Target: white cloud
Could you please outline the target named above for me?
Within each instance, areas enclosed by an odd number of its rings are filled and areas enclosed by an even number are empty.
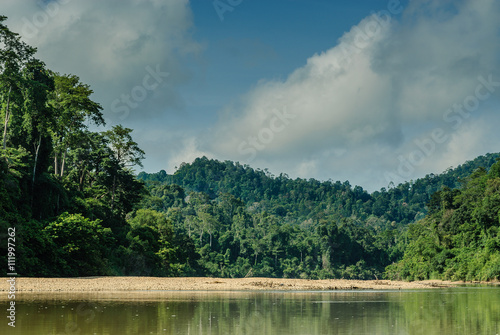
[[[12,30],[21,34],[28,44],[38,47],[38,57],[46,62],[49,68],[58,72],[76,74],[95,90],[95,99],[102,103],[107,118],[114,123],[119,123],[154,116],[170,107],[180,108],[183,101],[176,91],[177,86],[189,80],[190,73],[181,63],[181,58],[191,55],[196,55],[202,47],[191,38],[192,16],[188,0],[111,0],[107,1],[91,0],[53,0],[49,2],[35,1],[2,0],[2,13],[10,18],[7,23]],[[142,87],[144,78],[148,75],[148,68],[169,73],[155,90],[146,90],[147,97],[139,95],[140,99],[132,100],[133,105],[119,104],[128,108],[128,114],[111,108],[114,100],[121,99],[122,94],[130,95],[135,87]]]
[[[425,163],[419,164],[407,179],[413,179],[430,172],[440,172],[444,162],[456,162],[473,152],[478,155],[483,153],[480,141],[467,142],[468,146],[461,145],[450,126],[443,119],[444,112],[455,103],[463,103],[467,96],[474,95],[479,76],[485,77],[492,75],[495,81],[500,81],[499,65],[500,57],[499,21],[500,5],[494,0],[434,3],[422,0],[412,2],[398,22],[393,18],[389,24],[381,24],[381,18],[373,15],[366,18],[340,38],[338,45],[323,53],[312,56],[304,67],[297,69],[285,81],[262,81],[243,97],[239,105],[227,106],[212,134],[204,138],[200,150],[212,152],[215,156],[245,162],[260,167],[269,167],[275,174],[284,171],[293,176],[303,176],[306,171],[310,171],[309,177],[339,180],[345,179],[372,189],[388,185],[384,173],[398,168],[398,157],[408,155],[418,148],[413,141],[437,127],[443,127],[454,140],[449,144],[439,144]],[[276,111],[286,109],[292,117],[280,132],[270,131]],[[494,111],[485,109],[482,101],[476,113],[485,118]],[[499,87],[487,103],[498,103]],[[488,135],[499,139],[496,132]],[[460,155],[460,149],[469,153]]]
[[[491,134],[497,134],[497,126],[500,121],[500,116],[492,113],[482,118],[471,120],[458,131],[452,134],[445,151],[443,149],[443,154],[435,163],[443,170],[451,166],[455,167],[463,163],[468,160],[474,159],[479,153],[483,154],[488,153],[499,152],[500,148],[498,144],[498,137]]]
[[[433,129],[442,128],[449,140],[437,145],[434,151],[405,178],[411,179],[458,164],[477,155],[495,151],[500,135],[492,125],[497,124],[500,87],[474,111],[474,116],[463,120],[463,131],[457,132],[443,117],[447,110],[475,93],[479,75],[500,82],[500,20],[500,2],[493,0],[430,1],[413,0],[399,17],[368,16],[340,38],[337,45],[308,59],[306,65],[293,71],[286,80],[263,80],[238,100],[221,111],[218,123],[200,135],[200,122],[192,121],[193,125],[166,114],[166,110],[182,110],[183,100],[177,91],[178,87],[189,81],[193,75],[185,65],[185,58],[197,57],[203,46],[192,39],[193,20],[188,0],[52,0],[46,8],[37,1],[2,0],[2,14],[9,16],[7,23],[12,30],[24,33],[28,43],[39,47],[39,56],[54,71],[77,74],[96,91],[96,99],[104,105],[106,117],[114,123],[133,123],[139,143],[149,156],[145,166],[176,166],[202,155],[248,163],[255,167],[268,168],[274,173],[286,172],[293,177],[346,180],[372,190],[388,185],[386,173],[399,169],[401,156],[406,159],[419,149],[415,141],[430,137]],[[110,111],[112,102],[142,86],[145,75],[157,67],[170,74],[134,108],[129,108],[130,115]],[[256,53],[242,61],[248,66],[273,54],[272,49],[256,40],[245,40],[234,46],[235,40],[228,40],[227,51],[238,55],[251,48]]]
[[[181,166],[182,163],[189,163],[193,162],[196,158],[205,156],[211,158],[210,153],[204,152],[199,150],[199,145],[197,139],[193,137],[185,137],[180,144],[179,150],[175,150],[173,155],[168,161],[167,165],[171,173],[175,171],[175,168]]]

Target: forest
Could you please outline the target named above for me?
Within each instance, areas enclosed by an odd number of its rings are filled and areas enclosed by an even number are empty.
[[[105,126],[102,105],[92,100],[93,90],[77,76],[52,72],[36,55],[36,49],[26,44],[4,24],[6,17],[0,15],[0,119],[3,125],[0,152],[0,235],[5,242],[9,228],[16,229],[16,271],[21,276],[62,277],[107,275],[244,277],[253,276],[321,279],[325,278],[402,279],[498,280],[500,276],[500,154],[487,154],[439,174],[434,174],[369,193],[359,186],[351,186],[349,182],[293,179],[285,174],[273,175],[268,171],[229,161],[222,162],[202,157],[189,164],[183,163],[173,174],[136,172],[146,155],[132,137],[133,130],[120,124],[99,132],[89,130]],[[7,243],[2,241],[0,256],[7,265]]]

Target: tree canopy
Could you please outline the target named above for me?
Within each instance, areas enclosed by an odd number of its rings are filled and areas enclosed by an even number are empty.
[[[135,174],[134,167],[141,167],[145,154],[132,136],[132,129],[119,125],[100,131],[90,131],[88,125],[104,126],[103,107],[92,98],[93,90],[76,75],[52,72],[36,55],[36,49],[26,44],[4,24],[6,17],[0,15],[0,117],[3,127],[0,151],[0,231],[16,228],[17,273],[26,276],[152,275],[157,276],[202,276],[234,277],[257,276],[296,278],[394,278],[410,280],[437,278],[457,280],[492,280],[500,278],[500,169],[499,154],[488,154],[438,175],[433,174],[371,193],[348,182],[292,179],[285,174],[274,176],[267,169],[261,170],[229,161],[222,162],[201,157],[190,164],[182,164],[174,174],[164,172]],[[6,263],[7,251],[1,254]]]

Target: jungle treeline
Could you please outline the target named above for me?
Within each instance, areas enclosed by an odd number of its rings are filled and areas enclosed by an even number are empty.
[[[141,168],[145,153],[132,138],[133,130],[119,125],[100,131],[90,131],[105,125],[102,105],[92,100],[93,90],[77,76],[52,72],[36,55],[36,49],[26,44],[4,24],[6,17],[0,16],[0,120],[2,124],[2,143],[0,149],[0,236],[7,237],[8,228],[15,228],[16,271],[19,275],[57,277],[109,275],[239,277],[254,276],[319,279],[324,278],[399,279],[412,280],[434,278],[461,280],[492,280],[500,278],[500,171],[499,154],[487,154],[442,173],[396,185],[371,193],[348,182],[293,179],[285,174],[273,175],[268,171],[229,161],[222,162],[202,157],[189,164],[182,164],[173,175],[165,172],[135,174],[134,169]],[[2,238],[2,257],[7,265],[6,238]]]

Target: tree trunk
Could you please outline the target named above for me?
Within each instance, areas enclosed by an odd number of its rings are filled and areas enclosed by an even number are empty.
[[[63,177],[65,165],[65,162],[68,148],[66,147],[64,150],[61,166],[61,175],[60,173],[61,178]]]
[[[58,154],[56,151],[54,154],[54,174],[57,178],[58,176]]]
[[[6,150],[6,141],[8,124],[10,116],[10,110],[9,112],[10,104],[10,97],[12,86],[10,86],[9,91],[7,98],[7,104],[6,108],[4,125],[3,140],[3,149]]]
[[[113,182],[112,191],[111,208],[111,212],[113,211],[115,199],[116,185],[116,175],[114,175]]]
[[[34,188],[36,177],[36,172],[37,164],[39,153],[39,148],[40,150],[42,136],[40,132],[38,142],[35,152],[35,159],[33,169],[32,188],[31,202],[31,206],[33,206],[34,192]]]
[[[36,170],[39,153],[39,151],[41,144],[41,134],[40,132],[38,142],[35,153],[35,158],[33,170],[33,181],[32,179],[33,186],[35,181],[36,175]]]
[[[79,183],[79,191],[83,191],[83,184],[86,171],[86,167],[83,167],[82,174],[81,172]]]

